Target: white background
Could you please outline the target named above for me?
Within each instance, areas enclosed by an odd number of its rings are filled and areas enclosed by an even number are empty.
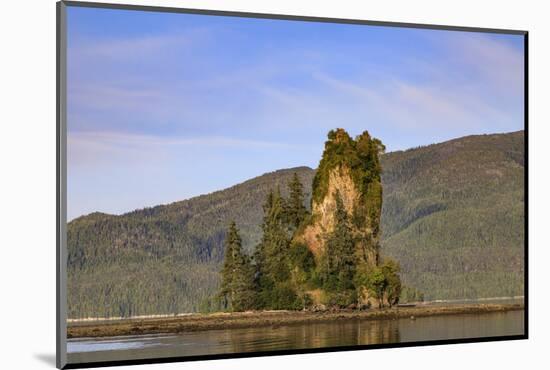
[[[55,0],[12,0],[3,2],[0,26],[1,50],[0,86],[2,93],[0,112],[0,198],[0,368],[53,368],[55,355],[55,128]],[[550,24],[544,1],[472,1],[468,0],[454,1],[429,0],[376,1],[264,0],[143,1],[131,0],[133,4],[138,4],[316,16],[480,27],[522,29],[530,31],[530,99],[529,156],[530,176],[529,195],[530,199],[529,228],[530,340],[521,341],[362,351],[154,365],[140,366],[149,369],[254,369],[307,368],[326,369],[411,368],[434,369],[495,368],[499,369],[546,368],[544,352],[550,350],[548,337],[550,309],[548,282],[550,257],[546,217],[549,206],[548,186],[549,116]]]

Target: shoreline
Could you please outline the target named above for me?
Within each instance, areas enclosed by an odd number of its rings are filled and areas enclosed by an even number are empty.
[[[399,307],[379,309],[370,309],[365,311],[349,310],[325,311],[321,312],[301,311],[254,311],[229,313],[195,314],[159,318],[125,319],[116,321],[98,322],[68,322],[67,333],[67,339],[157,334],[175,334],[184,332],[261,327],[274,327],[312,323],[317,323],[344,320],[393,320],[401,318],[412,318],[434,316],[468,314],[478,314],[524,310],[524,303],[498,304],[479,304],[420,305],[413,307]]]

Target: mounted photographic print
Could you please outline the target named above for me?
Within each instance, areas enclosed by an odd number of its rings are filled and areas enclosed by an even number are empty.
[[[80,367],[317,352],[527,338],[527,191],[527,64],[527,32],[306,17],[72,2],[60,2],[58,12],[58,367]]]

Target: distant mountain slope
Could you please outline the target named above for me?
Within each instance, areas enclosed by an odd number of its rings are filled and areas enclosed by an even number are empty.
[[[119,216],[94,213],[71,221],[68,226],[68,305],[70,317],[105,316],[124,316],[138,314],[197,311],[202,300],[212,294],[218,283],[218,271],[223,258],[225,232],[230,220],[235,220],[240,229],[245,249],[251,252],[261,237],[260,225],[263,215],[262,206],[270,189],[280,186],[283,195],[294,172],[298,173],[309,192],[314,172],[307,166],[268,173],[227,189],[170,204],[135,211]]]
[[[382,254],[396,258],[402,265],[404,282],[421,290],[430,299],[523,295],[524,198],[523,185],[524,133],[520,131],[508,134],[471,136],[425,147],[385,154],[382,158],[384,199],[382,217]],[[136,211],[119,216],[96,213],[73,220],[68,226],[69,270],[68,303],[70,317],[109,316],[196,311],[203,299],[214,292],[218,283],[218,272],[223,256],[223,241],[227,224],[233,218],[242,232],[245,249],[251,251],[259,239],[263,203],[268,190],[279,185],[283,192],[294,171],[301,177],[309,200],[314,170],[302,167],[269,173],[224,190],[174,203]]]
[[[383,161],[383,173],[384,198],[382,222],[383,232],[382,253],[395,257],[401,263],[404,282],[422,290],[428,299],[489,297],[523,295],[524,234],[524,132],[506,134],[471,136],[443,143],[386,155]]]

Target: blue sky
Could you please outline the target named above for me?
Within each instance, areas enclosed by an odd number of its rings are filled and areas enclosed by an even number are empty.
[[[273,170],[304,165],[315,168],[320,158],[327,132],[332,128],[343,127],[354,136],[366,130],[383,141],[390,152],[467,135],[515,131],[523,128],[523,40],[522,36],[336,24],[68,7],[68,220],[95,211],[118,214],[139,208],[180,200],[221,189]]]

